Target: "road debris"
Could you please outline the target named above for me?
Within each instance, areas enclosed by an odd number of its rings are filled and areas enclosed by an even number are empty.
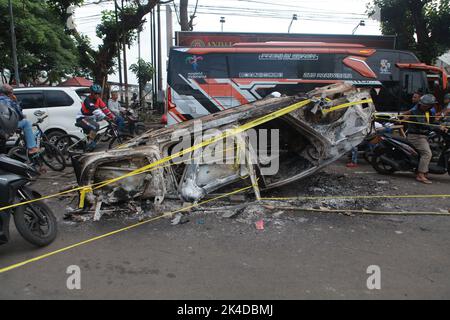
[[[259,219],[256,223],[255,221],[255,226],[257,230],[264,230],[265,226],[264,220],[262,218],[260,221]]]

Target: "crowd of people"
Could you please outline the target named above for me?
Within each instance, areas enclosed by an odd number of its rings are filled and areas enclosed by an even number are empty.
[[[126,128],[126,122],[122,114],[126,112],[126,108],[122,107],[119,98],[119,94],[117,90],[111,90],[111,98],[105,103],[101,97],[104,89],[99,85],[95,84],[90,87],[90,94],[85,98],[77,115],[75,121],[76,126],[80,127],[86,135],[88,140],[88,150],[94,150],[96,146],[95,138],[100,128],[99,122],[105,120],[111,124],[117,126],[119,132],[123,132]],[[22,130],[24,135],[27,149],[30,156],[39,153],[40,149],[37,146],[37,142],[33,132],[32,123],[25,117],[14,93],[13,87],[7,84],[3,84],[0,89],[0,103],[14,110],[14,117],[16,120],[17,126],[14,131],[2,132],[3,135],[12,135],[18,129]],[[4,143],[7,137],[4,137],[0,152],[4,153]],[[133,126],[133,123],[129,123],[129,126]],[[133,132],[131,127],[129,132]],[[5,123],[2,127],[6,127]],[[14,119],[9,122],[14,122]],[[0,128],[4,131],[5,128]]]

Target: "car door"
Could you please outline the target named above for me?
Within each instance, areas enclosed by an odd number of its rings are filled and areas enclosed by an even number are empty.
[[[29,122],[33,123],[37,121],[37,117],[35,114],[36,111],[44,112],[48,114],[48,111],[45,105],[43,90],[25,90],[21,91],[19,90],[15,90],[15,95],[22,109],[24,114]]]
[[[71,96],[63,90],[59,89],[53,89],[49,90],[44,91],[45,100],[49,115],[49,120],[48,125],[51,130],[56,130],[63,131],[66,133],[72,133],[73,130],[77,112],[79,111],[80,107],[74,100]]]

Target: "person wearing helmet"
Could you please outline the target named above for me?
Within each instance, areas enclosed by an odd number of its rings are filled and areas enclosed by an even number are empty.
[[[89,150],[93,150],[96,146],[95,145],[95,138],[99,129],[98,121],[106,120],[108,121],[115,122],[115,117],[113,113],[108,109],[106,105],[101,98],[102,88],[100,85],[95,84],[90,87],[90,95],[85,99],[83,103],[80,111],[77,116],[76,121],[76,125],[82,128],[87,135],[90,140],[88,147]]]
[[[19,118],[18,127],[23,131],[28,152],[31,155],[38,153],[40,151],[37,145],[36,139],[34,135],[31,122],[26,119],[20,107],[17,103],[13,92],[13,88],[7,84],[3,84],[0,90],[0,101],[6,104],[10,107],[15,111]]]
[[[420,154],[420,159],[416,177],[417,181],[427,184],[432,184],[428,177],[429,165],[432,158],[432,152],[428,140],[428,136],[431,131],[434,130],[434,126],[429,126],[432,125],[437,124],[436,119],[436,112],[435,108],[437,101],[435,97],[431,94],[426,94],[420,98],[418,104],[408,111],[404,113],[408,122],[408,131],[407,135],[408,139],[414,146]]]
[[[0,100],[0,154],[6,153],[6,142],[10,136],[14,134],[18,127],[19,116],[15,110],[7,104],[4,100]]]

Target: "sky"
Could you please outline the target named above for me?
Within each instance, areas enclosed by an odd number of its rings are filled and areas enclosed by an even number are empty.
[[[366,7],[369,0],[234,0],[199,0],[198,5],[197,17],[194,21],[194,31],[221,31],[220,17],[224,16],[226,21],[223,26],[225,32],[274,32],[287,33],[293,14],[297,14],[299,20],[292,22],[291,33],[351,34],[353,29],[357,26],[360,20],[365,20],[366,26],[357,28],[356,34],[363,35],[381,35],[379,21],[367,18]],[[111,1],[107,3],[86,5],[77,9],[75,13],[75,22],[79,31],[91,38],[92,43],[95,47],[102,42],[95,35],[96,25],[100,22],[102,10],[113,10],[115,4]],[[149,25],[148,19],[141,36],[141,57],[149,62],[151,57],[150,48],[150,36]],[[129,65],[137,61],[138,55],[138,47],[136,43],[128,52],[127,57]],[[172,3],[172,19],[174,32],[180,30],[174,6]],[[161,16],[163,38],[166,34],[166,9],[163,5]],[[136,77],[132,73],[128,72],[130,84],[137,84]],[[196,0],[189,0],[190,12],[193,12]],[[118,75],[111,75],[109,81],[118,81]],[[166,53],[166,41],[163,41],[163,53]],[[178,8],[179,0],[175,0],[175,4]],[[167,57],[163,55],[164,65]],[[95,0],[86,0],[87,4]]]

